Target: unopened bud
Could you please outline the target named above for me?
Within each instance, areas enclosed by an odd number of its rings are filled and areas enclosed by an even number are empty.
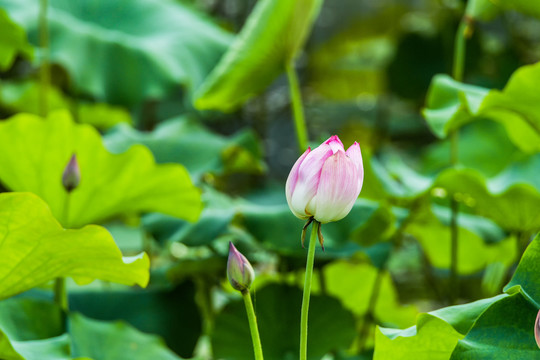
[[[72,191],[79,185],[80,179],[80,170],[76,155],[74,153],[66,166],[63,173],[62,178],[62,183],[64,187],[68,193]]]
[[[536,341],[539,348],[540,348],[540,311],[539,311],[535,322],[535,326],[534,329]]]
[[[227,267],[227,273],[228,279],[233,288],[239,291],[243,292],[249,290],[250,287],[255,277],[254,271],[251,265],[244,255],[239,252],[231,242],[229,244],[229,253]]]

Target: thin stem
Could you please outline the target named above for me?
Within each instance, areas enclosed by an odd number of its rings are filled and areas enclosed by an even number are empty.
[[[255,360],[263,360],[263,356],[262,347],[259,334],[256,317],[253,305],[249,291],[243,291],[242,294],[244,301],[248,318],[251,335],[253,344]]]
[[[302,153],[307,149],[308,145],[308,137],[304,114],[302,101],[297,74],[293,64],[289,62],[286,66],[286,72],[288,78],[291,102],[292,106],[296,132],[297,139],[299,147],[300,153]]]
[[[452,197],[450,201],[451,214],[450,225],[451,247],[449,293],[449,300],[450,304],[454,304],[456,300],[459,289],[459,281],[457,273],[458,251],[458,215],[459,205],[456,200]],[[452,74],[453,78],[458,81],[462,81],[464,72],[466,44],[467,37],[470,30],[470,22],[466,14],[461,19],[456,35],[454,45],[454,58]],[[454,130],[450,135],[451,148],[450,153],[451,164],[454,168],[458,164],[459,158],[458,131]]]
[[[66,279],[62,277],[55,278],[54,291],[54,300],[55,302],[61,310],[62,324],[66,324],[65,323],[69,310],[69,304],[67,291],[66,284]],[[67,192],[65,198],[64,206],[63,211],[63,216],[62,220],[64,228],[68,228],[70,196],[70,192]]]
[[[459,288],[459,283],[457,274],[458,258],[458,226],[457,221],[459,210],[459,203],[455,199],[451,199],[451,204],[450,202],[451,209],[450,230],[451,240],[451,251],[450,274],[450,285],[449,300],[450,304],[455,304],[456,300],[458,296]]]
[[[315,251],[320,223],[315,220],[313,222],[309,244],[306,267],[304,286],[301,315],[300,357],[300,360],[307,360],[307,347],[308,325],[308,316],[310,296],[314,261],[315,255]]]
[[[50,75],[49,52],[49,33],[47,17],[48,4],[48,0],[40,0],[39,25],[39,34],[40,46],[42,54],[40,70],[40,82],[39,105],[40,116],[46,116],[48,113],[48,91],[50,84]]]

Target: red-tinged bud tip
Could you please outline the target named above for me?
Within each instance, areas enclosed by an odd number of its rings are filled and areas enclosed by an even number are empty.
[[[255,277],[254,271],[251,265],[245,256],[239,252],[231,242],[229,242],[229,253],[227,267],[227,273],[228,279],[233,288],[241,292],[248,291]]]
[[[81,178],[79,165],[75,154],[73,154],[65,168],[62,177],[62,183],[64,187],[68,193],[74,190],[79,184]]]

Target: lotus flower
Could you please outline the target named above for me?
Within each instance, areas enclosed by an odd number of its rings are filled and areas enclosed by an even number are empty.
[[[80,179],[80,170],[76,155],[73,154],[65,168],[62,177],[62,183],[64,187],[68,193],[72,191],[79,185]]]
[[[227,267],[227,273],[228,279],[233,288],[239,291],[243,292],[248,291],[255,277],[254,271],[251,265],[245,256],[239,252],[231,242],[229,242],[229,253]]]
[[[287,180],[286,187],[286,197],[289,206],[294,215],[301,219],[313,219],[321,223],[326,223],[340,220],[349,213],[361,190],[364,176],[360,146],[356,142],[345,151],[343,145],[338,136],[334,135],[312,151],[309,147],[300,157],[293,166]]]

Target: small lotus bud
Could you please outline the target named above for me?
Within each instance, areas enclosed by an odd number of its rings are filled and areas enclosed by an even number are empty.
[[[254,271],[251,265],[244,255],[239,252],[231,242],[229,244],[229,253],[227,267],[227,273],[228,279],[233,288],[239,291],[243,292],[249,290],[250,287],[255,277]]]
[[[296,162],[291,170],[286,183],[286,196],[288,204],[293,214],[299,218],[306,220],[312,217],[320,223],[326,223],[340,220],[348,214],[358,197],[362,187],[364,175],[360,145],[356,142],[345,151],[342,143],[338,137],[334,135],[311,152],[309,148]]]
[[[66,166],[63,173],[62,178],[62,183],[64,187],[68,193],[72,191],[79,185],[80,179],[80,170],[76,155],[74,153]]]
[[[534,329],[536,341],[539,348],[540,348],[540,311],[539,311],[535,322],[535,326]]]

